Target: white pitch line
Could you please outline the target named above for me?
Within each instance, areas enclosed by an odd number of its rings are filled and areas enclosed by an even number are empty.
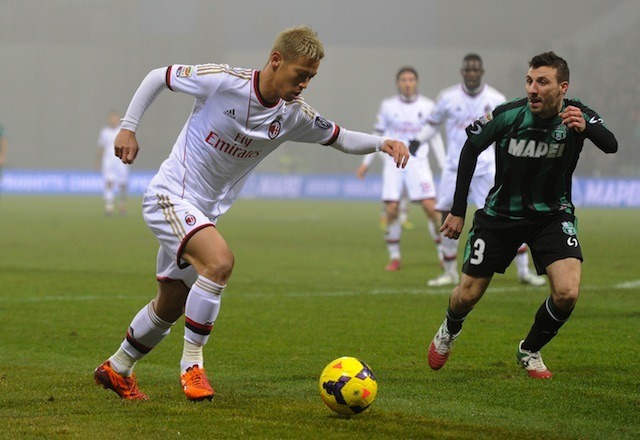
[[[617,284],[613,286],[614,288],[619,289],[630,289],[640,287],[640,278],[639,280],[635,280]]]
[[[130,296],[120,295],[105,295],[101,296],[97,295],[84,295],[80,296],[48,296],[26,297],[11,298],[7,297],[6,298],[0,297],[0,302],[15,303],[44,302],[52,302],[73,301],[77,302],[84,301],[92,301],[110,299],[130,299]]]
[[[428,288],[403,289],[399,290],[395,289],[374,289],[366,291],[342,291],[320,292],[287,292],[279,295],[286,297],[294,298],[317,297],[340,297],[364,295],[448,295],[451,291],[451,287],[433,288]],[[84,301],[92,301],[109,299],[112,300],[132,299],[133,296],[121,295],[99,295],[65,296],[55,295],[57,296],[27,297],[20,297],[6,298],[0,297],[0,303],[56,302],[69,301],[75,302]],[[640,288],[640,280],[632,280],[614,285],[590,285],[582,286],[580,290],[627,290]],[[525,291],[534,293],[538,291],[547,292],[549,287],[543,287],[539,288],[527,286],[513,286],[511,287],[490,287],[487,293],[499,293],[518,292]],[[234,296],[247,297],[259,297],[274,296],[274,293],[259,293],[245,294],[241,292],[229,293]]]

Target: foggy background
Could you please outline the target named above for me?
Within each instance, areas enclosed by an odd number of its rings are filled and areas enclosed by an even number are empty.
[[[640,110],[637,105],[640,94],[640,2],[636,0],[510,0],[400,0],[393,2],[377,0],[228,0],[3,0],[0,4],[0,123],[9,131],[8,169],[92,169],[95,162],[98,133],[111,109],[124,113],[129,100],[146,74],[154,68],[179,63],[194,64],[214,62],[259,69],[265,65],[273,41],[280,30],[303,23],[316,29],[325,46],[326,55],[304,98],[324,116],[349,129],[370,132],[381,100],[395,93],[395,72],[403,65],[413,65],[420,73],[420,92],[434,99],[440,90],[459,81],[462,56],[475,51],[484,58],[486,82],[503,92],[510,99],[524,95],[524,77],[530,56],[552,49],[567,60],[572,73],[568,97],[577,97],[600,114],[621,143],[618,154],[606,157],[588,142],[576,174],[584,176],[612,175],[640,176]],[[191,109],[193,97],[165,90],[146,114],[137,132],[141,150],[133,169],[154,170],[168,154]],[[307,144],[285,144],[258,166],[258,172],[355,173],[361,157],[343,155],[329,147]]]

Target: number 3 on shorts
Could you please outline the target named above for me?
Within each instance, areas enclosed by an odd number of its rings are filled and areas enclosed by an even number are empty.
[[[473,246],[471,253],[471,257],[468,262],[473,265],[479,265],[483,262],[484,258],[485,246],[485,240],[479,238],[474,241]]]

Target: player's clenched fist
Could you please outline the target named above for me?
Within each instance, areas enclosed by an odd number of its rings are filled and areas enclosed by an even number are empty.
[[[124,164],[131,164],[137,156],[139,149],[138,143],[134,132],[126,129],[121,129],[117,135],[114,142],[114,149],[115,155],[121,159]]]

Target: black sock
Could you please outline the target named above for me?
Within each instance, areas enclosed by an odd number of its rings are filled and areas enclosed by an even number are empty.
[[[461,313],[459,314],[452,311],[450,307],[448,307],[446,312],[447,324],[447,328],[450,334],[457,334],[461,330],[463,322],[469,312]]]
[[[534,352],[538,351],[552,339],[557,333],[560,328],[569,318],[573,310],[566,312],[559,309],[554,305],[551,297],[548,297],[538,310],[536,314],[534,323],[529,333],[522,344],[522,349]]]

